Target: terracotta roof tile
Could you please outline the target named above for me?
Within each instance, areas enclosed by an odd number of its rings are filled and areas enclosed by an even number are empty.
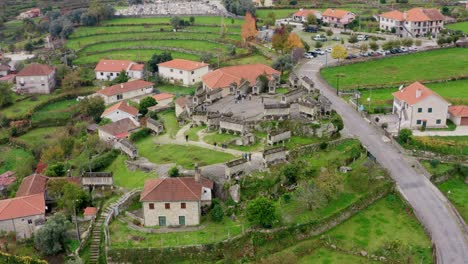
[[[454,106],[450,106],[449,109],[449,113],[454,116],[461,117],[468,117],[468,106],[464,105],[456,105]]]
[[[417,22],[422,21],[427,21],[444,20],[444,16],[436,9],[435,9],[414,8],[409,10],[406,12],[406,20],[409,21]]]
[[[128,105],[125,101],[122,101],[109,107],[105,110],[101,116],[102,117],[104,117],[113,112],[117,110],[119,110],[127,113],[133,116],[137,116],[138,114],[138,109],[137,109],[134,107]]]
[[[350,13],[350,11],[338,9],[334,9],[328,8],[322,14],[323,17],[327,16],[330,17],[342,18],[349,13]]]
[[[130,132],[138,128],[138,127],[130,118],[126,118],[100,127],[97,129],[100,130],[117,137],[119,138],[124,137]]]
[[[93,207],[87,207],[84,209],[84,213],[82,213],[86,216],[93,216],[97,214],[97,208]]]
[[[0,71],[9,71],[10,70],[10,66],[6,65],[1,65],[0,63]]]
[[[136,63],[132,61],[128,60],[111,60],[101,59],[98,63],[95,68],[95,71],[102,72],[119,72],[123,70],[128,70],[131,65]]]
[[[161,94],[156,94],[152,96],[156,101],[166,100],[167,99],[175,97],[175,95],[170,93],[159,93]]]
[[[174,60],[164,62],[157,65],[160,67],[164,67],[177,69],[189,71],[209,66],[209,64],[204,63],[200,62],[182,59],[172,59]]]
[[[176,104],[183,108],[186,107],[189,102],[189,98],[185,96],[181,96],[183,97],[180,97],[175,100],[175,104]]]
[[[130,70],[135,71],[143,71],[144,69],[144,64],[132,64],[130,68]]]
[[[297,16],[306,17],[311,14],[315,15],[320,12],[316,10],[308,10],[302,9],[293,14],[293,16]]]
[[[439,95],[428,88],[419,82],[415,82],[410,85],[406,87],[399,91],[393,93],[393,96],[397,98],[398,100],[403,101],[404,101],[410,105],[413,105],[418,103],[424,99],[430,96],[435,95],[440,97]],[[417,97],[418,90],[421,94]]]
[[[175,178],[162,178],[152,179],[145,182],[144,188],[142,193],[140,197],[140,201],[200,201],[202,194],[202,187],[205,187],[211,189],[213,188],[213,183],[212,181],[202,177],[201,179],[201,183],[197,182],[193,177],[177,177]]]
[[[8,75],[1,77],[0,76],[0,81],[8,81],[13,79],[17,76],[14,74],[8,74]]]
[[[16,197],[27,196],[36,194],[43,193],[46,191],[46,184],[48,179],[47,177],[40,174],[34,174],[29,176],[28,176],[23,179],[16,193]]]
[[[34,63],[36,64],[31,64],[22,69],[17,75],[18,76],[43,76],[48,75],[54,71],[56,69],[53,67],[48,65],[40,64]]]
[[[214,71],[206,74],[202,77],[203,83],[211,89],[225,88],[229,87],[233,83],[240,84],[241,80],[249,81],[251,85],[255,84],[257,77],[265,73],[270,77],[273,73],[279,75],[280,72],[268,66],[261,64],[249,64],[247,65],[242,65],[226,67],[221,68]]]
[[[25,196],[2,200],[0,200],[0,221],[4,220],[24,217],[28,216],[45,214],[45,208],[46,210],[44,193],[41,193],[33,195]]]
[[[124,83],[118,84],[111,86],[105,88],[97,91],[97,93],[109,96],[115,95],[123,93],[148,87],[153,87],[154,85],[153,83],[144,81],[145,80],[133,80],[135,81],[131,81]]]
[[[385,18],[387,18],[393,20],[399,21],[403,21],[405,20],[404,15],[404,13],[397,10],[394,10],[392,11],[380,14],[379,16]]]

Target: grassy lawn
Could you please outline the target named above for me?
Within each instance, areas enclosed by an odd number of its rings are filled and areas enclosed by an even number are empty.
[[[216,132],[208,135],[203,138],[203,139],[206,143],[214,145],[216,142],[218,146],[222,144],[226,144],[237,138],[239,138],[239,136],[235,135],[222,133],[222,135]],[[259,138],[256,134],[256,142],[253,144],[249,146],[239,146],[235,145],[235,143],[228,144],[228,148],[243,151],[249,152],[252,151],[258,151],[262,150],[264,146],[261,143],[262,138]],[[264,135],[263,138],[265,137]]]
[[[216,223],[212,222],[205,217],[202,217],[201,225],[203,228],[197,231],[151,234],[141,232],[130,229],[125,223],[115,220],[110,224],[109,228],[111,235],[111,246],[118,248],[147,247],[169,247],[186,245],[205,244],[223,240],[227,238],[241,234],[242,230],[242,225],[238,222],[234,222],[227,217],[220,223]]]
[[[458,177],[454,177],[438,185],[439,188],[452,203],[457,209],[460,214],[466,222],[468,219],[468,185],[464,183],[462,179]]]
[[[291,16],[291,15],[299,10],[299,8],[295,8],[297,9],[260,9],[256,11],[256,17],[264,19],[267,18],[268,14],[272,12],[275,14],[275,18],[277,19],[282,18],[286,18]]]
[[[431,151],[436,153],[465,156],[468,155],[468,136],[422,136],[420,137],[413,137],[411,144],[405,144],[404,147],[409,148],[413,148],[426,151]]]
[[[57,102],[49,104],[35,112],[32,116],[32,121],[40,121],[44,119],[56,118],[57,119],[70,119],[77,110],[75,107],[78,103],[75,98],[67,100]]]
[[[447,28],[449,29],[456,30],[460,30],[464,32],[464,33],[468,33],[468,21],[464,21],[466,22],[462,22],[451,24],[446,25]]]
[[[156,177],[156,174],[150,173],[146,173],[142,171],[137,170],[133,171],[128,170],[125,164],[127,157],[123,155],[120,155],[113,161],[114,162],[102,171],[109,171],[113,172],[114,180],[114,184],[117,186],[126,188],[130,189],[137,188],[142,188],[144,184],[145,180]]]
[[[277,88],[276,91],[277,94],[284,94],[288,92],[290,90],[287,88]]]
[[[189,140],[194,141],[199,141],[199,136],[196,134],[200,131],[206,128],[206,126],[196,126],[191,128],[184,133],[184,135],[188,135]]]
[[[439,163],[435,166],[431,165],[431,162],[424,160],[420,162],[430,174],[435,175],[440,175],[445,173],[455,168],[455,164],[447,163]]]
[[[30,146],[33,148],[48,146],[46,145],[57,138],[56,137],[61,133],[64,132],[65,127],[46,127],[44,128],[39,128],[31,130],[25,134],[20,136],[19,139],[23,140],[24,141]]]
[[[173,110],[166,110],[159,113],[158,112],[158,116],[162,122],[163,122],[165,131],[170,135],[170,137],[174,138],[178,131],[180,127],[179,127],[176,116],[175,115],[175,111]]]
[[[206,149],[199,147],[188,145],[187,146],[170,144],[162,145],[157,145],[153,143],[154,137],[148,137],[136,143],[140,155],[155,163],[160,164],[175,163],[186,168],[193,168],[196,162],[200,166],[204,166],[213,164],[226,162],[235,158],[232,154],[225,153]]]
[[[188,87],[180,86],[169,84],[163,84],[165,85],[157,86],[155,89],[159,90],[162,94],[162,92],[175,94],[176,96],[185,95],[189,95],[194,93],[195,92],[195,88],[193,87]]]
[[[286,142],[285,145],[288,149],[293,149],[299,146],[311,144],[320,142],[321,141],[320,138],[316,137],[306,137],[296,136],[292,136],[289,142]]]
[[[5,145],[0,145],[0,174],[1,174],[9,170],[13,171],[17,168],[23,165],[24,165],[26,160],[34,159],[34,156],[29,152],[21,148],[13,148],[9,146]]]
[[[336,74],[344,74],[344,77],[340,78],[340,89],[353,89],[358,87],[373,86],[386,86],[397,85],[401,83],[410,83],[414,81],[427,81],[467,75],[466,66],[468,63],[468,52],[462,48],[450,48],[416,53],[388,58],[336,67],[326,68],[321,71],[323,77],[332,85],[336,85]]]
[[[169,25],[170,17],[151,17],[147,18],[118,18],[104,21],[100,24],[105,25],[128,25],[132,24],[136,25],[153,24],[165,24]],[[216,16],[195,16],[195,25],[221,25],[222,17]],[[239,26],[243,24],[243,19],[225,19],[226,26],[234,25]],[[180,18],[187,20],[190,18],[181,16]],[[234,24],[231,22],[234,21]]]
[[[257,63],[264,64],[270,66],[272,62],[271,60],[261,55],[256,54],[251,56],[235,59],[229,60],[225,62],[224,62],[222,66],[231,66],[247,64],[259,64]]]
[[[1,109],[1,113],[5,115],[5,116],[9,118],[13,118],[16,116],[21,116],[30,112],[33,107],[47,100],[53,96],[50,95],[38,95],[18,102],[16,102],[14,104],[7,107]],[[18,100],[23,98],[27,97],[23,95],[18,95],[14,94],[14,100]]]
[[[375,264],[381,262],[376,261],[372,261],[366,258],[353,255],[349,255],[341,252],[325,248],[320,248],[315,250],[312,254],[299,258],[297,263],[302,264],[312,263],[323,264],[339,263],[342,264],[355,264],[366,263]]]
[[[330,240],[339,247],[349,250],[357,248],[359,250],[366,250],[370,254],[383,255],[389,245],[393,244],[400,250],[390,250],[390,256],[402,261],[407,258],[398,254],[405,250],[409,253],[405,254],[410,257],[413,263],[432,263],[431,250],[431,244],[422,227],[414,216],[403,202],[395,195],[389,195],[375,203],[325,234],[325,237]]]

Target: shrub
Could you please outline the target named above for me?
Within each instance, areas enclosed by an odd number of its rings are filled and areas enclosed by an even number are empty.
[[[98,171],[105,168],[111,164],[115,159],[118,156],[119,152],[115,150],[114,150],[103,153],[91,160],[89,166],[87,165],[89,164],[83,164],[80,166],[84,169],[91,169],[91,171]]]
[[[130,135],[130,141],[135,142],[140,140],[146,137],[150,134],[151,130],[150,129],[145,127],[140,130],[135,132]]]
[[[48,166],[46,173],[45,172],[46,176],[54,177],[63,176],[64,176],[66,172],[65,164],[63,163],[58,163]]]
[[[179,169],[175,166],[174,166],[170,168],[168,172],[168,175],[171,177],[178,177],[179,175]]]
[[[319,146],[320,149],[323,150],[327,149],[328,145],[328,143],[326,142],[321,142]]]
[[[291,194],[288,193],[284,193],[282,197],[284,202],[288,203],[291,199]]]
[[[398,137],[400,143],[410,143],[410,142],[412,138],[412,131],[410,129],[404,128],[406,129],[401,129],[401,130]]]
[[[438,166],[440,163],[440,161],[436,159],[432,159],[430,162],[430,165],[434,168],[438,167]]]
[[[276,208],[273,202],[265,197],[261,196],[249,202],[247,206],[246,211],[247,220],[254,226],[259,226],[265,228],[271,228],[275,222],[277,222],[279,218]]]
[[[222,207],[219,203],[215,205],[211,211],[211,219],[215,222],[220,222],[222,221],[224,216],[224,212]]]
[[[132,221],[134,225],[140,226],[141,224],[140,220],[136,219],[132,219],[134,220]]]

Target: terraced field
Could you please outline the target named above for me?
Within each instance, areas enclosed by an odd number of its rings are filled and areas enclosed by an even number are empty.
[[[211,53],[222,58],[228,57],[227,50],[228,45],[237,45],[236,54],[240,55],[248,53],[247,49],[240,47],[240,31],[241,19],[226,19],[224,22],[226,29],[222,36],[222,18],[211,16],[201,17],[195,17],[195,24],[173,33],[169,17],[140,18],[121,18],[104,21],[101,26],[91,27],[79,27],[72,35],[66,45],[77,52],[77,59],[73,62],[78,65],[96,63],[100,58],[119,59],[127,59],[139,61],[146,61],[154,54],[169,50],[173,57],[197,60],[204,54]]]

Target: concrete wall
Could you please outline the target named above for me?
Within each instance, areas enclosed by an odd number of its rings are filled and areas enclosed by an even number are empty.
[[[185,86],[189,86],[201,81],[201,77],[205,74],[209,72],[209,67],[207,66],[191,71],[183,70],[165,67],[159,67],[159,74],[163,77],[169,79],[169,81],[173,82],[177,82],[177,81],[181,83]]]
[[[52,92],[55,87],[55,71],[51,73],[52,74],[41,76],[19,76],[15,79],[17,79],[16,89],[19,90],[28,89],[28,93],[49,94]]]
[[[144,224],[146,226],[159,226],[159,217],[162,216],[166,217],[166,226],[179,226],[179,216],[185,216],[185,225],[189,226],[194,225],[200,225],[200,204],[198,201],[180,201],[178,202],[168,202],[170,205],[170,209],[165,209],[165,202],[143,202]],[[186,202],[186,208],[181,210],[181,203]],[[149,205],[150,203],[154,204],[154,209],[149,209]]]
[[[291,131],[287,131],[282,133],[281,134],[273,135],[268,134],[267,139],[267,141],[269,145],[273,145],[274,144],[282,141],[289,140],[291,137]]]
[[[41,214],[42,215],[25,216],[27,217],[11,219],[0,221],[0,230],[8,232],[13,231],[11,232],[16,232],[16,235],[17,239],[22,239],[31,237],[31,236],[35,231],[41,227],[41,225],[37,226],[35,224],[35,220],[40,219],[45,219],[45,216]],[[31,223],[28,222],[30,221]]]

